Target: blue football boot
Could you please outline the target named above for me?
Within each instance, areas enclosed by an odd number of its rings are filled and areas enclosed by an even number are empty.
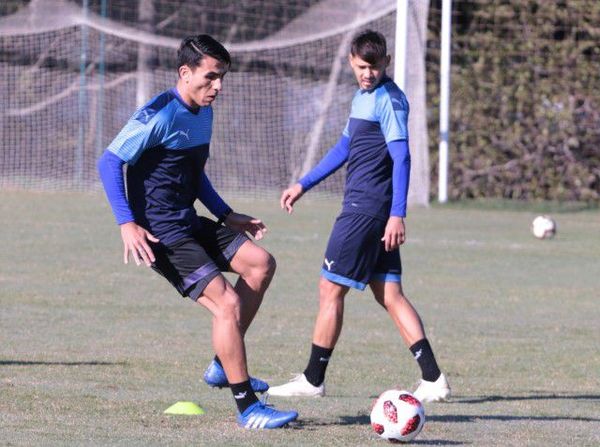
[[[223,368],[213,359],[204,373],[203,379],[209,386],[218,388],[229,387],[229,384]],[[250,377],[251,386],[254,392],[263,393],[269,389],[269,385],[265,382],[256,378]]]
[[[260,401],[258,401],[246,409],[242,414],[238,413],[237,420],[239,425],[247,429],[271,429],[280,428],[297,419],[298,415],[297,411],[280,411]]]

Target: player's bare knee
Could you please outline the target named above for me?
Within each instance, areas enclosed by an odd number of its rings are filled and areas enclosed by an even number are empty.
[[[405,308],[407,305],[410,306],[410,303],[404,294],[400,293],[396,293],[392,294],[388,294],[384,297],[382,305],[389,311],[396,308]]]
[[[320,299],[321,303],[331,302],[332,303],[342,303],[344,296],[343,289],[342,287],[323,278],[320,279],[319,286],[319,291]]]
[[[332,293],[330,293],[332,289],[330,283],[322,278],[321,278],[319,282],[319,295],[321,299],[322,300],[328,297]]]
[[[410,304],[409,300],[408,299],[403,293],[399,293],[396,298],[398,302],[400,302],[404,304]]]
[[[251,264],[243,272],[239,272],[246,281],[254,283],[261,283],[265,281],[270,281],[274,275],[276,268],[276,262],[274,257],[270,253],[263,249],[259,249],[254,256]]]
[[[264,254],[265,254],[264,259],[262,259],[260,264],[261,272],[262,276],[266,279],[270,279],[274,276],[277,266],[275,258],[268,252],[265,251]]]
[[[214,300],[216,304],[217,310],[216,317],[222,319],[234,319],[239,320],[241,312],[241,303],[239,295],[232,290],[228,290],[220,296],[218,300]]]

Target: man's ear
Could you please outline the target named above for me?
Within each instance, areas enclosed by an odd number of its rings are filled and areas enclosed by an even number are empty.
[[[191,75],[191,71],[190,67],[186,65],[183,65],[178,68],[179,77],[185,81],[188,82]]]

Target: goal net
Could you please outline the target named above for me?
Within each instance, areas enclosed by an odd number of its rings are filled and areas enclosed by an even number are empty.
[[[101,17],[99,8],[82,9],[82,3],[60,0],[32,0],[0,17],[0,95],[3,105],[0,111],[0,189],[17,188],[49,190],[92,190],[100,187],[95,165],[99,156],[142,101],[176,83],[175,56],[181,36],[209,31],[224,42],[232,54],[233,65],[225,80],[223,91],[214,106],[215,117],[208,174],[218,190],[242,197],[271,195],[296,180],[316,163],[338,138],[346,122],[356,84],[346,60],[350,39],[358,30],[369,27],[381,32],[388,38],[390,55],[394,52],[395,0],[337,0],[290,2],[297,9],[282,13],[286,22],[274,26],[235,33],[235,28],[256,22],[257,17],[235,13],[236,9],[223,10],[229,14],[196,15],[196,25],[206,23],[206,27],[183,29],[186,3],[166,0],[139,0],[152,6],[151,16],[152,26],[140,25],[144,12],[129,8],[131,17]],[[344,185],[344,173],[340,170],[317,187],[322,194],[340,194]],[[161,32],[174,22],[179,23],[178,34]],[[223,25],[219,30],[207,28],[217,17]],[[235,35],[246,39],[229,41]]]

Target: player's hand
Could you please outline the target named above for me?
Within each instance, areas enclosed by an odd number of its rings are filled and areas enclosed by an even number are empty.
[[[262,221],[248,215],[231,212],[227,217],[224,222],[225,225],[233,230],[241,233],[248,232],[257,240],[262,239],[267,231],[267,228]]]
[[[285,210],[290,214],[292,213],[294,204],[304,193],[302,185],[299,183],[297,183],[283,191],[280,200],[280,204],[281,208]]]
[[[402,217],[394,216],[390,216],[386,225],[385,231],[384,235],[380,241],[384,241],[385,251],[389,252],[397,248],[405,242],[406,235],[405,228],[404,220]]]
[[[155,242],[159,242],[159,239],[155,238],[150,232],[139,226],[134,222],[128,222],[120,226],[121,230],[121,235],[124,246],[124,263],[128,264],[129,255],[130,253],[138,266],[141,265],[141,260],[149,267],[156,260],[148,241]]]

